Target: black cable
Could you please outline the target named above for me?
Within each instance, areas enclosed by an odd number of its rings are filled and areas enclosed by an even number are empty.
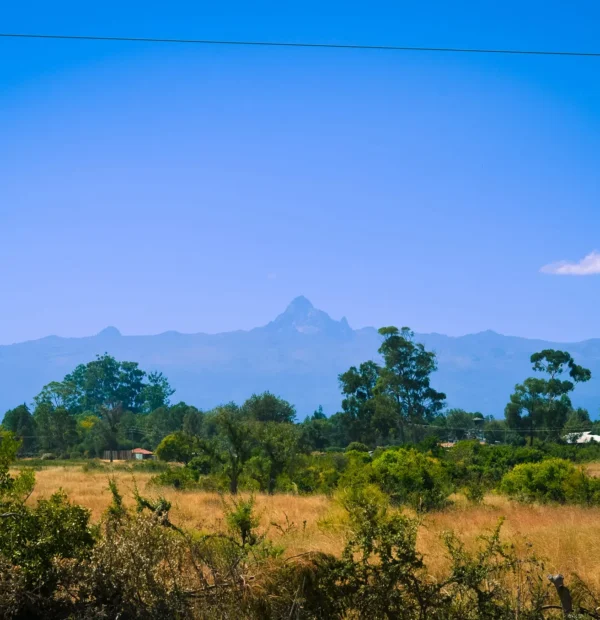
[[[0,33],[0,38],[41,39],[53,40],[117,42],[160,43],[235,46],[279,47],[360,50],[398,51],[413,52],[430,52],[515,55],[550,56],[583,57],[600,58],[600,52],[559,51],[541,50],[467,48],[375,45],[284,42],[258,41],[230,40],[190,39],[110,36],[72,35],[21,33]]]

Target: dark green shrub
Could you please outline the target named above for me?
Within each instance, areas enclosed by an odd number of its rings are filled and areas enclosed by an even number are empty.
[[[162,486],[171,487],[179,490],[183,490],[196,488],[198,480],[198,476],[195,471],[187,467],[172,467],[151,478],[150,484],[156,486]]]
[[[194,457],[188,464],[187,467],[199,475],[206,475],[210,474],[213,466],[213,461],[210,456],[202,454],[202,455]]]

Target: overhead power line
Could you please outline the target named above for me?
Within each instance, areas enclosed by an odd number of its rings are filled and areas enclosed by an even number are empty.
[[[115,42],[178,44],[215,45],[220,46],[239,46],[305,48],[351,50],[361,50],[407,52],[463,53],[472,54],[548,56],[584,57],[600,58],[600,52],[567,51],[511,49],[439,47],[346,44],[268,41],[194,39],[108,36],[78,35],[45,34],[36,33],[0,33],[0,38],[55,40],[78,41]]]

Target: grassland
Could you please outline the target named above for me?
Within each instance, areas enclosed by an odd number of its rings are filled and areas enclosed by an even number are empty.
[[[596,589],[600,589],[600,508],[585,508],[570,506],[535,506],[516,504],[498,495],[488,495],[481,506],[471,506],[460,496],[454,497],[454,505],[445,511],[429,514],[424,518],[419,537],[419,546],[433,572],[441,571],[446,562],[440,541],[441,532],[454,529],[469,546],[475,544],[478,537],[493,528],[501,517],[505,518],[503,533],[505,539],[520,547],[530,542],[537,554],[545,559],[548,572],[577,573]],[[334,500],[324,496],[258,495],[255,500],[262,527],[269,530],[269,535],[275,542],[284,546],[287,554],[294,555],[310,551],[320,551],[337,554],[342,549],[348,528],[344,513]],[[153,473],[126,470],[121,466],[104,465],[102,469],[87,471],[79,464],[63,465],[52,464],[36,471],[36,488],[28,502],[47,497],[61,487],[74,502],[87,506],[95,520],[99,520],[110,501],[107,476],[113,475],[130,504],[134,483],[142,493],[155,496],[159,490],[148,484]],[[201,530],[221,530],[225,527],[223,517],[223,498],[213,492],[183,492],[161,488],[160,492],[173,503],[172,519],[180,525]],[[591,473],[600,474],[600,462],[590,466]]]

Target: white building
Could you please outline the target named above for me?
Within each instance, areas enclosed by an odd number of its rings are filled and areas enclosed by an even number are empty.
[[[576,443],[580,444],[592,442],[596,442],[600,443],[600,435],[595,435],[590,432],[592,431],[587,431],[580,433],[571,433],[564,437],[568,443]]]

